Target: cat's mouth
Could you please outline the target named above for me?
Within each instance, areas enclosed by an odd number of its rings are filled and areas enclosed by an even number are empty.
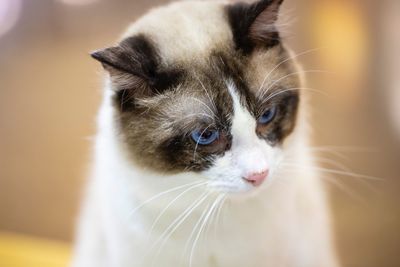
[[[218,191],[216,192],[222,193],[236,195],[240,194],[241,195],[249,193],[253,193],[257,192],[266,187],[268,183],[266,182],[260,182],[250,181],[245,178],[238,178],[239,181],[235,182],[225,182],[217,181],[208,183],[208,188],[213,191]]]
[[[265,167],[264,168],[260,168],[256,171],[247,171],[243,172],[239,170],[232,169],[229,171],[223,172],[219,172],[203,173],[203,178],[205,178],[207,186],[210,190],[215,191],[222,193],[233,194],[253,192],[257,192],[261,189],[266,187],[272,182],[273,170],[269,168]]]

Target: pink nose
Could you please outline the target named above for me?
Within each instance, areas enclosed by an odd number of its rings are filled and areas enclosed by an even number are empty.
[[[255,186],[260,186],[266,178],[268,175],[269,170],[265,170],[260,172],[254,173],[253,173],[243,178],[245,179],[245,180],[249,182]]]

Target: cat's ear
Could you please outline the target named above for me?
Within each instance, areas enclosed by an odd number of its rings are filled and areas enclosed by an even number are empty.
[[[267,46],[272,46],[279,43],[279,34],[275,26],[275,24],[278,18],[279,10],[283,0],[260,0],[253,3],[236,3],[227,6],[227,10],[230,26],[231,24],[234,40],[237,48],[245,52],[250,52],[256,45]]]
[[[110,75],[113,90],[119,91],[126,90],[130,90],[130,95],[138,97],[145,96],[150,96],[156,79],[156,72],[157,66],[154,48],[149,44],[147,40],[141,37],[131,37],[124,40],[116,46],[111,47],[95,51],[90,54],[93,58],[101,62],[104,68]]]
[[[93,52],[91,56],[102,63],[106,71],[109,71],[113,89],[122,96],[121,103],[125,105],[133,103],[136,98],[151,97],[177,85],[182,75],[182,70],[178,67],[169,68],[161,64],[161,58],[156,48],[146,36],[142,35],[137,35],[125,39],[116,46],[107,48]]]

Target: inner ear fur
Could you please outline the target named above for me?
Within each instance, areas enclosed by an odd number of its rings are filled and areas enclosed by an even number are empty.
[[[263,46],[270,47],[275,45],[280,42],[279,34],[275,26],[279,14],[279,10],[283,0],[261,0],[253,3],[243,3],[243,2],[232,4],[227,6],[227,11],[229,22],[231,26],[235,43],[237,49],[241,50],[245,53],[249,53],[257,46]]]

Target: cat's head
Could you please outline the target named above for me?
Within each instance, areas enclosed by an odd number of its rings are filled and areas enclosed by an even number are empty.
[[[192,171],[210,182],[210,187],[225,192],[242,192],[251,190],[262,184],[264,180],[270,181],[287,145],[286,141],[295,128],[299,99],[300,82],[294,65],[283,45],[275,25],[282,0],[262,0],[255,3],[224,3],[213,1],[190,1],[178,2],[152,11],[132,25],[123,38],[116,46],[94,52],[92,56],[101,62],[109,74],[117,123],[121,139],[135,163],[156,172],[174,174]]]

